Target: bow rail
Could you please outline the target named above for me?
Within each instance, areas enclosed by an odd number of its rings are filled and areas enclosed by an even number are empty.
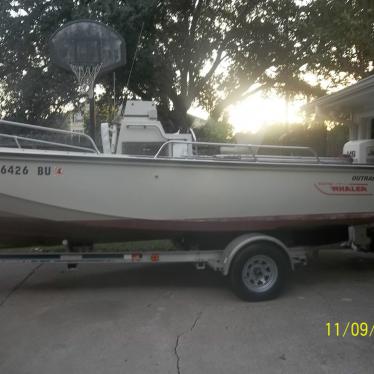
[[[283,157],[288,156],[281,153],[286,152],[291,154],[291,156],[296,156],[293,154],[297,152],[301,153],[305,153],[310,157],[312,157],[313,161],[319,163],[320,159],[316,151],[312,147],[298,146],[289,146],[267,145],[241,144],[221,143],[187,141],[171,140],[162,144],[154,156],[155,159],[162,157],[174,157],[172,156],[166,156],[162,155],[163,152],[175,144],[184,144],[189,146],[192,150],[191,154],[181,156],[184,158],[198,158],[203,157],[226,158],[236,158],[248,160],[248,156],[253,161],[258,161],[259,157]],[[207,155],[199,151],[199,148],[211,148],[215,149],[219,148],[220,154]],[[280,151],[278,154],[258,154],[261,149]]]
[[[3,129],[0,127],[0,137],[11,139],[13,140],[17,148],[23,149],[22,142],[28,142],[46,146],[50,146],[53,148],[62,148],[77,151],[100,153],[100,152],[92,138],[88,135],[65,130],[34,125],[32,125],[20,122],[11,121],[0,119],[0,125],[6,125],[11,128],[26,129],[40,132],[57,136],[64,135],[67,142],[52,141],[41,139],[34,135],[25,134],[27,135],[7,134],[3,133]],[[85,139],[88,143],[89,147],[82,146],[74,144],[74,140],[81,144],[81,139]]]

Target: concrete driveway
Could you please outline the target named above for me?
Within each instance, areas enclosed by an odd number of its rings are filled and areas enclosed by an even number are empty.
[[[213,373],[374,373],[374,337],[327,337],[326,323],[364,321],[374,324],[374,260],[363,261],[346,254],[325,254],[318,262],[293,274],[286,292],[277,300],[260,303],[246,303],[238,300],[226,286],[225,280],[220,274],[209,271],[199,272],[189,265],[149,265],[145,266],[91,265],[80,266],[78,270],[69,272],[61,265],[0,265],[0,374],[85,373],[163,373],[188,374]]]

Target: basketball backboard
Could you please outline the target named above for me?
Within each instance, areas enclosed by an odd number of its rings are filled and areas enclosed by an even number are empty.
[[[84,19],[71,22],[64,25],[57,30],[51,37],[49,43],[52,61],[62,68],[71,71],[73,66],[101,66],[98,75],[108,72],[126,63],[126,47],[124,39],[116,32],[107,26],[97,21]]]

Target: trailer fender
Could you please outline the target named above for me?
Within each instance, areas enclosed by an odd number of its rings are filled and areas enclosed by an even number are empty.
[[[258,233],[253,233],[249,234],[245,234],[238,237],[231,241],[226,247],[223,252],[223,267],[222,272],[226,277],[229,273],[232,261],[237,253],[244,247],[249,244],[257,242],[269,242],[279,247],[280,251],[284,252],[288,259],[290,264],[291,269],[294,270],[294,266],[289,249],[283,242],[278,239],[271,236]]]

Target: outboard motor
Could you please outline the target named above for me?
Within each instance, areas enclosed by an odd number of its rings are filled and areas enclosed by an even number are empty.
[[[343,155],[351,157],[353,161],[353,163],[358,164],[374,164],[374,139],[367,139],[361,140],[350,141],[346,143],[343,148]]]

